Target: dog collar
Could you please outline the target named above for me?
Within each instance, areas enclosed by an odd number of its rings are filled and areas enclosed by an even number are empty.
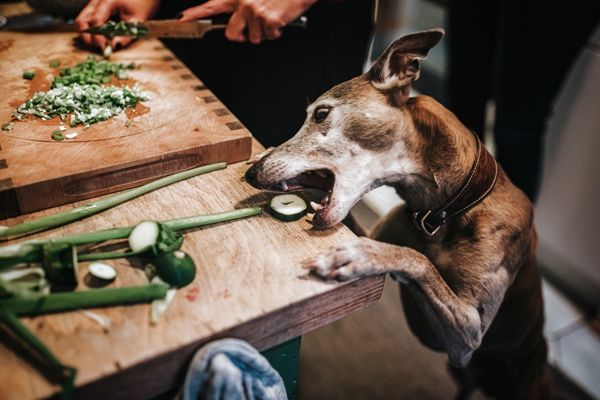
[[[449,220],[470,210],[482,201],[493,189],[497,180],[498,172],[498,166],[494,158],[484,147],[478,137],[474,134],[477,141],[477,156],[471,169],[458,191],[449,198],[446,202],[436,209],[432,209],[424,211],[413,211],[412,216],[413,222],[417,229],[429,236],[435,235],[441,227]]]

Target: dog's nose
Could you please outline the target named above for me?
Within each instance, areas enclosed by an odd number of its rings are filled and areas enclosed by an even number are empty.
[[[256,181],[256,177],[258,173],[258,164],[255,164],[247,170],[244,177],[245,177],[246,182],[253,186],[256,186],[257,182]]]

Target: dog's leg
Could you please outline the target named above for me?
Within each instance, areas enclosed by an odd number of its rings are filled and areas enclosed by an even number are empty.
[[[501,302],[504,291],[508,284],[507,274],[503,268],[494,267],[486,268],[490,273],[484,281],[478,280],[467,287],[463,287],[459,295],[452,291],[426,256],[410,248],[392,245],[364,238],[319,255],[305,262],[304,267],[327,279],[346,280],[362,276],[390,273],[394,279],[406,285],[412,293],[446,349],[451,363],[457,366],[465,366],[479,346],[483,336],[496,313]]]

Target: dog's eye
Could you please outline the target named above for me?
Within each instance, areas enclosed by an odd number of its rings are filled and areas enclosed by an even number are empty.
[[[314,112],[313,117],[315,122],[319,123],[324,121],[327,117],[330,111],[330,107],[318,107]]]

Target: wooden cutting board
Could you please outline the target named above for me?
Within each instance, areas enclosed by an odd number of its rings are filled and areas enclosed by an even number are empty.
[[[51,139],[51,132],[59,127],[58,118],[48,121],[33,118],[22,122],[16,120],[13,131],[0,131],[0,218],[22,214],[138,186],[150,180],[196,166],[220,161],[235,162],[249,158],[251,151],[251,134],[203,84],[168,50],[157,40],[145,40],[113,55],[111,61],[135,63],[140,67],[128,73],[133,83],[137,82],[148,95],[150,100],[138,105],[132,112],[93,125],[85,130],[81,125],[64,132],[78,132],[77,138],[56,142]],[[9,122],[13,110],[38,90],[46,90],[49,86],[48,75],[59,71],[49,67],[50,60],[59,59],[62,67],[71,66],[86,59],[90,51],[77,48],[74,34],[64,33],[25,34],[0,31],[0,123]],[[36,76],[31,82],[21,78],[24,70],[36,71]],[[131,118],[132,124],[126,128],[126,120]]]

